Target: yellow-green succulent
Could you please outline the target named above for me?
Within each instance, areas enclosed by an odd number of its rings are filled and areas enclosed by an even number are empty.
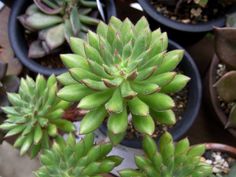
[[[119,143],[124,135],[128,126],[128,121],[131,121],[137,131],[142,133],[152,135],[155,129],[155,121],[164,124],[173,125],[176,121],[174,113],[172,109],[175,105],[174,101],[168,94],[180,91],[186,85],[189,80],[187,76],[178,73],[174,71],[182,59],[185,51],[179,50],[168,51],[168,41],[167,34],[162,32],[158,29],[152,32],[147,21],[143,16],[135,25],[128,19],[121,21],[115,17],[112,17],[108,25],[102,22],[99,23],[96,34],[89,30],[86,41],[78,38],[71,38],[70,44],[73,54],[65,54],[61,55],[61,59],[70,72],[58,76],[58,80],[65,86],[57,93],[61,99],[72,102],[79,102],[78,108],[83,109],[88,111],[81,123],[80,134],[86,134],[91,132],[98,128],[107,117],[108,134],[114,143]],[[131,112],[132,120],[128,120],[128,116]]]
[[[58,136],[60,130],[66,132],[71,132],[75,130],[75,126],[70,122],[62,118],[65,110],[70,106],[69,102],[62,100],[56,96],[57,88],[56,78],[54,75],[50,76],[47,81],[42,75],[38,75],[35,82],[32,78],[27,76],[26,79],[21,79],[19,90],[19,93],[8,93],[8,99],[11,104],[11,106],[2,107],[2,109],[7,116],[7,118],[4,123],[0,125],[0,129],[6,131],[6,137],[15,136],[16,140],[14,144],[15,147],[20,149],[20,154],[22,155],[29,151],[31,152],[32,157],[36,156],[41,149],[49,148],[52,139]]]

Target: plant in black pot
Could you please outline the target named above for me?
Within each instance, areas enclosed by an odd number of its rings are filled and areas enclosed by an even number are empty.
[[[114,2],[105,1],[101,6],[105,8],[98,8],[99,6],[96,1],[84,0],[68,1],[62,0],[54,1],[34,0],[34,2],[30,0],[26,1],[16,1],[13,5],[9,26],[9,33],[11,42],[17,56],[25,66],[34,72],[49,75],[53,73],[56,74],[62,73],[65,69],[59,58],[59,53],[66,53],[70,51],[67,44],[71,36],[85,38],[88,31],[94,29],[97,25],[99,21],[104,15],[104,11],[108,10],[104,18],[108,19],[111,15],[115,15],[114,6]],[[98,15],[101,10],[103,15]]]
[[[168,1],[164,0],[139,0],[140,4],[144,10],[149,16],[154,28],[161,25],[162,28],[167,31],[171,38],[184,45],[192,44],[202,38],[205,34],[213,29],[213,26],[217,26],[221,27],[225,25],[225,15],[234,11],[235,0],[230,1],[226,0],[172,0]]]
[[[126,134],[127,130],[134,130],[142,134],[146,134],[153,135],[157,126],[165,125],[165,128],[169,128],[176,124],[173,129],[174,138],[179,138],[190,126],[195,118],[198,111],[201,96],[200,85],[195,85],[196,92],[189,94],[191,97],[188,106],[189,112],[181,119],[177,119],[173,111],[173,107],[175,107],[175,102],[170,95],[183,89],[187,84],[190,78],[182,74],[175,69],[182,59],[184,54],[184,50],[174,50],[174,45],[172,42],[172,50],[167,53],[168,41],[166,33],[163,33],[158,29],[151,33],[147,20],[143,18],[138,21],[136,25],[132,24],[129,19],[122,21],[112,16],[109,25],[100,22],[97,29],[97,33],[89,32],[87,41],[76,38],[71,38],[71,48],[75,54],[67,54],[61,55],[62,61],[69,70],[69,72],[58,76],[58,80],[65,86],[58,93],[59,98],[72,102],[79,102],[78,108],[86,110],[88,112],[83,119],[80,126],[80,133],[85,134],[89,133],[100,127],[105,121],[107,124],[107,133],[113,143],[116,144],[122,141]],[[134,137],[132,141],[127,141],[128,146],[140,147],[140,138]],[[189,69],[187,73],[196,66],[190,61],[183,61]],[[194,84],[199,84],[199,79],[194,75]]]

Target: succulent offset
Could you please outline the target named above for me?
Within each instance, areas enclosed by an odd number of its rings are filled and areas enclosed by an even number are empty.
[[[7,132],[6,137],[12,136],[16,135],[16,140],[14,146],[15,147],[20,149],[20,154],[22,155],[29,151],[30,151],[32,157],[36,156],[38,152],[42,149],[50,147],[50,142],[52,138],[57,138],[59,131],[70,132],[74,131],[75,129],[74,125],[70,122],[66,120],[62,119],[63,114],[65,110],[70,106],[70,103],[59,99],[56,95],[57,89],[57,85],[55,76],[51,76],[46,80],[40,75],[38,75],[35,82],[32,78],[28,77],[25,79],[21,79],[19,90],[19,93],[8,93],[8,99],[11,104],[11,106],[2,107],[2,109],[7,116],[7,118],[4,123],[0,125],[0,129],[1,129]]]
[[[96,17],[93,17],[93,9],[97,8],[96,1],[84,0],[34,0],[34,4],[30,5],[27,9],[24,15],[18,17],[20,21],[25,28],[29,33],[36,32],[38,33],[38,39],[30,45],[28,54],[30,58],[40,58],[45,56],[51,53],[56,49],[63,45],[67,39],[68,42],[71,36],[80,37],[84,37],[88,30],[90,26],[96,26],[99,21]]]
[[[121,171],[120,172],[121,177],[128,177],[132,176],[137,177],[209,177],[212,173],[212,167],[205,163],[200,160],[205,151],[205,146],[203,145],[190,146],[187,138],[180,141],[175,144],[173,143],[173,139],[169,133],[164,133],[160,139],[159,146],[157,149],[156,143],[153,139],[148,136],[145,136],[143,142],[143,148],[146,156],[136,156],[135,161],[138,168],[137,170],[130,169],[126,169]]]
[[[175,116],[172,109],[175,105],[174,101],[168,94],[180,91],[189,82],[189,77],[175,72],[174,70],[183,58],[184,50],[175,50],[167,52],[168,40],[166,33],[161,33],[160,28],[151,33],[147,20],[143,17],[134,26],[128,18],[122,22],[115,17],[112,17],[108,25],[100,22],[97,29],[97,34],[89,30],[86,41],[78,38],[71,38],[70,45],[74,54],[62,54],[61,58],[64,64],[69,70],[69,72],[58,76],[58,80],[65,86],[57,93],[61,99],[72,102],[79,102],[78,108],[89,111],[82,120],[80,129],[80,133],[84,134],[92,132],[102,124],[106,117],[108,118],[107,125],[108,129],[108,133],[114,144],[121,141],[126,131],[129,121],[134,125],[135,129],[142,133],[152,135],[155,129],[155,121],[162,124],[173,125],[176,121]],[[132,120],[127,120],[130,113],[132,116]]]
[[[119,156],[106,156],[112,150],[112,144],[106,143],[95,145],[94,142],[94,138],[92,134],[87,135],[81,140],[77,144],[74,137],[70,134],[67,140],[61,139],[53,144],[52,149],[45,151],[41,156],[41,161],[42,167],[35,173],[37,177],[80,177],[102,177],[102,174],[109,173],[112,169],[120,164],[122,160]]]
[[[9,104],[9,102],[7,98],[7,92],[16,92],[18,88],[19,84],[19,80],[17,76],[6,75],[7,71],[7,67],[8,68],[6,63],[2,63],[0,60],[0,99],[0,125],[5,119],[5,115],[2,110],[1,107],[4,106],[8,106]],[[4,134],[1,130],[0,133],[0,143],[2,142]]]

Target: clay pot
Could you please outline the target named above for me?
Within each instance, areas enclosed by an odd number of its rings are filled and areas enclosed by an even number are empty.
[[[216,143],[205,143],[206,149],[209,150],[217,151],[226,153],[230,155],[231,157],[236,158],[236,148],[228,145]]]

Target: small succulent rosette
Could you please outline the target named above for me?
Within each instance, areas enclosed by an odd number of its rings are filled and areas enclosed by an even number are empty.
[[[70,105],[70,103],[59,99],[56,95],[57,89],[57,84],[55,75],[50,76],[47,81],[42,75],[38,75],[35,82],[31,77],[22,78],[20,82],[19,93],[8,93],[8,99],[12,106],[5,106],[1,108],[7,116],[7,119],[0,125],[0,129],[6,132],[6,137],[15,136],[16,140],[15,139],[14,147],[19,148],[21,156],[27,152],[31,152],[31,156],[35,157],[41,149],[45,149],[49,148],[51,144],[51,140],[56,139],[59,135],[59,130],[65,132],[71,132],[75,131],[75,127],[73,123],[62,118],[65,111]]]
[[[0,99],[0,125],[6,118],[6,117],[1,108],[3,106],[8,106],[9,104],[9,102],[7,96],[7,92],[16,92],[19,86],[19,78],[16,76],[11,75],[7,75],[7,70],[8,66],[7,64],[0,61]],[[0,144],[3,140],[4,134],[5,133],[0,130]]]

